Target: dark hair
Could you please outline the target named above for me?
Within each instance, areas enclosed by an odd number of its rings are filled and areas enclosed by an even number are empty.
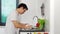
[[[24,7],[22,8],[28,10],[28,8],[26,4],[22,3],[18,5],[17,8]]]

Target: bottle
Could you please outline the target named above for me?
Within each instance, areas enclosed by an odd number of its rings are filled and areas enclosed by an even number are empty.
[[[41,34],[39,31],[38,34]]]
[[[32,34],[31,31],[30,34]]]
[[[36,34],[36,32],[33,33]]]

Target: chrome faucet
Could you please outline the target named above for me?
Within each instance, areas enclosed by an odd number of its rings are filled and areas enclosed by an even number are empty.
[[[33,18],[33,21],[35,17],[36,18],[38,19],[37,15],[36,17],[35,15]]]

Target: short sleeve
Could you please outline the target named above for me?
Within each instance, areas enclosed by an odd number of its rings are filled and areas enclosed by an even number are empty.
[[[13,20],[17,20],[17,13],[13,12],[8,16],[8,20],[13,21]]]
[[[12,15],[10,20],[17,20],[17,15],[15,14],[13,15]]]

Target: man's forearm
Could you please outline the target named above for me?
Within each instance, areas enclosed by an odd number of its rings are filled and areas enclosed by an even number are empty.
[[[25,28],[26,25],[24,24],[22,24],[17,21],[13,21],[14,26],[17,28]]]
[[[18,24],[17,23],[16,28],[25,28],[25,24]]]

